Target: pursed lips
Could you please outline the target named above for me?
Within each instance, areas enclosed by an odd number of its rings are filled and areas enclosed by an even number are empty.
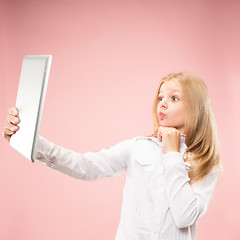
[[[159,112],[159,118],[162,119],[164,118],[165,114],[163,112]]]

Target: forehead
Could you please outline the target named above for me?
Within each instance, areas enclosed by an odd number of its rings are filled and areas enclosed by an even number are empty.
[[[177,91],[181,93],[182,91],[180,84],[173,80],[169,80],[171,81],[164,82],[161,86],[159,91],[162,92],[172,92]]]

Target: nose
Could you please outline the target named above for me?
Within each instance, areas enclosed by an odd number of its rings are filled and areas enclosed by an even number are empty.
[[[167,109],[167,102],[165,98],[163,98],[161,102],[160,101],[159,105],[161,109],[164,108],[162,109]]]

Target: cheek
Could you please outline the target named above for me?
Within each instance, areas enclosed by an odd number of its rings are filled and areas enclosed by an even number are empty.
[[[185,120],[185,110],[183,106],[182,106],[178,108],[177,108],[175,112],[176,116],[179,120]]]
[[[185,111],[183,107],[180,111],[179,109],[179,116],[183,122],[184,120],[185,122]]]

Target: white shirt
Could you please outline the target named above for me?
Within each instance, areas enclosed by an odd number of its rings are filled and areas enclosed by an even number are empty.
[[[119,175],[121,171],[126,171],[126,180],[123,195],[123,201],[120,222],[115,240],[196,240],[196,225],[197,221],[206,211],[216,184],[219,172],[217,166],[212,170],[204,182],[200,182],[190,185],[187,171],[191,165],[184,162],[182,156],[186,148],[185,141],[185,137],[181,134],[180,141],[180,152],[170,152],[163,155],[162,144],[157,138],[151,137],[136,137],[132,139],[123,141],[114,146],[109,149],[104,149],[98,152],[88,152],[84,154],[77,153],[56,145],[41,137],[39,138],[36,159],[42,161],[49,167],[57,170],[76,178],[86,180],[96,180],[105,176],[112,177]]]

